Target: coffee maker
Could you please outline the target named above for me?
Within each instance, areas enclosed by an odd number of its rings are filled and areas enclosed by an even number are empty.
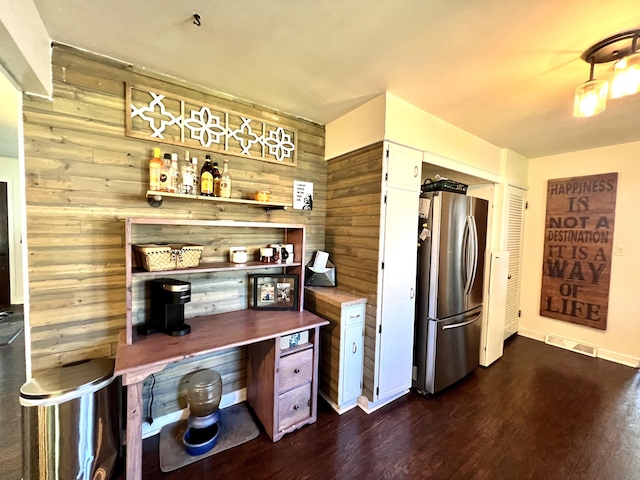
[[[151,323],[138,326],[138,332],[145,335],[160,331],[173,336],[180,336],[188,334],[191,330],[190,326],[184,323],[184,305],[190,301],[191,297],[191,283],[169,278],[159,278],[151,281]]]

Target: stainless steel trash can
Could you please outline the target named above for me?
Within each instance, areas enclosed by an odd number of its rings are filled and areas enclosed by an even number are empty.
[[[109,480],[119,467],[120,451],[121,417],[119,383],[113,376],[114,359],[95,359],[72,364],[40,373],[20,388],[20,402],[22,406],[23,455],[23,480],[50,480],[56,479]]]

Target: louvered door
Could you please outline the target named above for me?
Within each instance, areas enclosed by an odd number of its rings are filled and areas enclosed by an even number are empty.
[[[509,253],[508,275],[506,301],[505,327],[504,334],[505,339],[516,333],[518,329],[520,292],[520,278],[522,263],[522,251],[525,205],[526,199],[526,191],[515,187],[509,186],[507,192],[507,242],[506,249]]]

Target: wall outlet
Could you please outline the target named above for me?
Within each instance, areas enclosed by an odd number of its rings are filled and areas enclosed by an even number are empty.
[[[622,244],[618,244],[615,248],[615,255],[621,256],[625,256],[626,254],[626,245]]]

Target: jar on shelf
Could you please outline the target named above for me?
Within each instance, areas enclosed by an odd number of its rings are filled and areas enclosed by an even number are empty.
[[[260,248],[260,261],[264,263],[273,263],[274,261],[274,252],[272,247],[264,247]]]

